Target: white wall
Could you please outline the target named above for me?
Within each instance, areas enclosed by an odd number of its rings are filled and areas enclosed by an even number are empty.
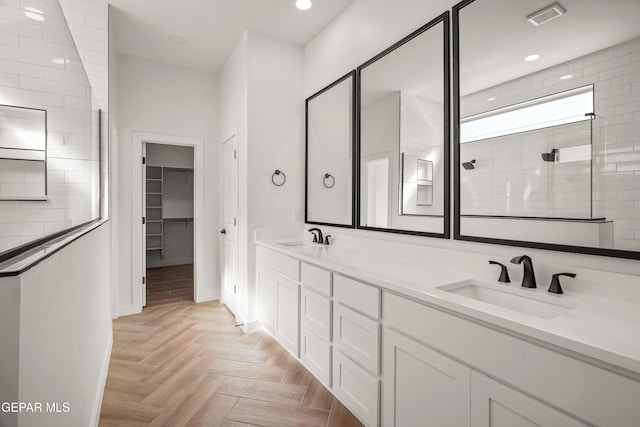
[[[109,13],[107,1],[99,0],[58,0],[63,11],[81,60],[101,109],[108,111],[109,89],[108,67],[110,38],[108,33],[109,23]]]
[[[64,401],[69,404],[69,411],[61,413],[42,412],[13,414],[0,412],[0,426],[46,426],[96,425],[99,414],[108,367],[112,341],[110,306],[110,270],[109,249],[110,229],[108,221],[52,255],[19,276],[0,279],[0,337],[2,344],[0,348],[0,402],[57,402],[62,410]]]
[[[312,94],[348,71],[359,65],[395,42],[456,4],[456,0],[443,0],[428,2],[417,0],[404,0],[400,2],[390,2],[383,0],[355,0],[348,8],[305,47],[305,96]],[[357,236],[367,236],[387,242],[397,241],[429,246],[445,247],[461,251],[492,254],[505,257],[526,253],[533,256],[537,259],[568,266],[588,267],[600,270],[640,275],[640,265],[637,261],[585,255],[483,244],[477,243],[409,236],[403,236],[359,230],[349,231],[337,229],[327,229],[333,234],[351,234]]]
[[[19,334],[20,312],[20,285],[18,277],[4,277],[0,279],[0,341],[2,344],[0,347],[0,385],[0,403],[5,402],[14,402],[18,401],[19,368]],[[17,414],[0,411],[0,425],[5,426],[12,426],[17,424]]]
[[[93,425],[99,414],[108,367],[112,341],[110,303],[109,223],[105,223],[21,275],[19,401],[27,402],[69,402],[70,412],[61,414],[41,413],[19,415],[19,426],[48,426]]]
[[[142,185],[131,182],[132,161],[138,162],[142,159],[132,159],[132,131],[205,139],[204,161],[209,167],[204,168],[205,193],[204,202],[204,223],[202,263],[205,267],[204,275],[207,279],[204,284],[203,294],[215,297],[219,293],[218,268],[218,251],[216,245],[216,232],[218,224],[218,168],[214,166],[219,164],[217,121],[217,75],[147,60],[127,55],[119,55],[117,72],[118,84],[118,169],[119,184],[117,190],[118,198],[119,248],[118,257],[119,269],[118,302],[120,315],[133,313],[133,292],[139,292],[140,283],[132,283],[132,257],[142,255],[132,253],[132,229],[133,213],[131,185]]]
[[[302,211],[304,195],[304,121],[303,82],[303,48],[255,33],[249,33],[248,40],[248,196],[249,217],[248,244],[248,319],[255,319],[256,290],[255,285],[255,230],[269,228],[284,229],[301,229],[303,224],[300,214],[297,219],[293,216]],[[287,176],[287,183],[280,188],[272,184],[271,177],[275,169],[283,170]]]
[[[239,236],[239,249],[238,306],[232,308],[239,319],[250,321],[255,319],[255,230],[261,228],[302,229],[301,219],[294,219],[294,215],[302,213],[304,177],[303,159],[304,141],[303,49],[297,46],[255,33],[245,33],[223,68],[220,79],[220,124],[219,145],[237,132],[239,144],[239,203],[238,212]],[[270,180],[275,169],[281,169],[287,176],[287,183],[281,187],[275,187]]]
[[[118,167],[118,154],[119,150],[118,135],[118,103],[117,99],[118,93],[117,86],[117,55],[115,39],[115,27],[114,20],[111,19],[113,12],[113,8],[109,6],[109,43],[108,58],[109,112],[108,119],[109,155],[108,214],[111,226],[111,290],[112,318],[118,318],[118,291],[119,269],[118,254],[120,250],[119,245],[119,239],[118,200],[117,189],[119,184]]]

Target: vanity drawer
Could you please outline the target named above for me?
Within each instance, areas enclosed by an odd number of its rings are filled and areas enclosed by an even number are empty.
[[[349,278],[334,273],[334,285],[333,289],[334,299],[367,315],[378,320],[380,316],[380,289]]]
[[[301,280],[302,284],[314,289],[323,294],[331,297],[331,272],[303,262],[301,264]]]
[[[353,362],[339,351],[334,351],[333,358],[333,377],[332,389],[336,397],[355,415],[368,426],[378,427],[379,379],[368,372]]]
[[[331,301],[327,298],[302,285],[301,300],[301,323],[314,332],[325,341],[331,342]]]
[[[301,331],[300,359],[304,366],[327,388],[331,388],[331,345],[318,336],[307,327],[303,325]]]
[[[379,357],[380,327],[378,322],[339,304],[334,304],[333,335],[333,343],[335,348],[339,349],[345,354],[366,369],[375,374],[379,373]]]
[[[300,278],[300,261],[294,258],[269,249],[267,249],[261,246],[257,246],[256,251],[256,257],[257,263],[264,265],[272,270],[296,281],[299,282]]]

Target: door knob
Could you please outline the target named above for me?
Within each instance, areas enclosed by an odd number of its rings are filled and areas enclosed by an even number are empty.
[[[221,229],[220,232],[222,234],[226,234],[226,230],[225,229]]]

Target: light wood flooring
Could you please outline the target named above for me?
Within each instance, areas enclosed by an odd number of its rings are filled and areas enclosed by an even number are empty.
[[[223,426],[227,427],[256,426],[326,426],[354,427],[363,425],[336,399],[293,357],[265,332],[261,331],[249,334],[234,326],[234,317],[226,307],[217,301],[198,304],[192,302],[181,301],[145,308],[141,314],[123,317],[113,321],[114,341],[99,426]]]
[[[146,269],[147,291],[147,307],[173,302],[184,301],[194,301],[193,263],[181,265],[153,268]]]

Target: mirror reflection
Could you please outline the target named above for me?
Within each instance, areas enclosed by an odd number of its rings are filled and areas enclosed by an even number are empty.
[[[0,105],[0,169],[2,173],[0,177],[0,200],[46,200],[46,110]]]
[[[353,171],[355,72],[351,72],[319,92],[308,98],[306,102],[307,115],[306,129],[307,133],[306,148],[306,223],[350,227],[354,227],[353,188]]]
[[[446,38],[448,15],[444,14],[359,68],[360,102],[360,128],[359,151],[360,173],[360,204],[359,227],[419,234],[444,235],[446,231],[448,175],[448,117]]]
[[[459,155],[459,227],[456,234],[483,238],[595,248],[605,250],[640,251],[640,51],[640,2],[623,0],[601,2],[532,0],[525,2],[506,0],[476,0],[459,10],[459,132],[457,136]],[[608,251],[612,256],[632,256]]]

